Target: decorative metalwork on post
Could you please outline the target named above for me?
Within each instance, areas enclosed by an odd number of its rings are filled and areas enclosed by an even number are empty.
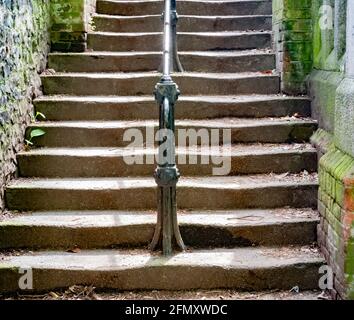
[[[178,87],[171,77],[171,71],[182,71],[182,67],[178,57],[177,42],[177,33],[176,28],[178,18],[176,8],[176,0],[165,0],[164,19],[163,60],[163,74],[160,80],[155,87],[155,98],[160,108],[159,131],[160,135],[158,165],[154,175],[158,188],[158,218],[155,233],[150,248],[154,250],[162,247],[162,251],[165,256],[171,255],[175,244],[184,251],[185,247],[179,229],[177,217],[176,190],[176,186],[180,175],[175,162],[175,130],[174,107],[180,93]]]

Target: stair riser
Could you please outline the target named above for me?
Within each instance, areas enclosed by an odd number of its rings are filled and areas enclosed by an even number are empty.
[[[19,226],[8,226],[0,227],[1,242],[0,247],[3,249],[16,248],[43,249],[70,249],[76,247],[83,249],[108,248],[115,247],[145,247],[150,243],[154,233],[155,225],[152,223],[117,227],[89,227],[71,228],[63,226],[59,227],[45,226],[31,226],[31,228]],[[301,221],[292,223],[285,223],[281,225],[258,225],[241,227],[235,227],[204,225],[195,225],[181,224],[181,230],[182,236],[186,245],[196,248],[221,247],[229,247],[289,245],[308,245],[316,241],[316,233],[317,221]],[[32,237],[34,233],[37,237]]]
[[[49,56],[49,68],[53,69],[58,72],[128,72],[151,71],[158,71],[162,60],[162,54],[157,54],[141,55],[137,54],[133,56],[103,56],[98,54],[89,56],[67,55],[53,55]],[[190,55],[180,54],[180,59],[185,71],[194,72],[255,72],[275,69],[275,56],[271,54],[247,55],[232,57]]]
[[[179,1],[177,8],[178,13],[182,15],[190,14],[207,15],[267,15],[272,14],[272,5],[270,1],[250,1],[244,2],[240,1],[228,2],[219,1],[221,2],[183,1]],[[162,13],[164,9],[163,6],[163,1],[129,2],[122,3],[111,1],[97,1],[97,12],[102,14],[121,15],[127,16],[132,15],[157,15]]]
[[[271,47],[271,33],[265,33],[244,34],[236,35],[228,35],[226,32],[225,35],[219,36],[196,34],[178,34],[178,47],[179,51],[199,51],[245,49],[262,49]],[[109,35],[111,34],[90,33],[88,36],[88,47],[95,51],[160,51],[162,48],[162,34],[133,35],[115,34]]]
[[[302,117],[308,117],[311,113],[309,100],[285,100],[261,101],[230,103],[199,101],[185,101],[182,96],[177,103],[176,111],[176,119],[201,119],[231,117],[246,117],[253,118],[290,116],[297,114]],[[156,102],[152,101],[130,102],[123,103],[105,102],[96,103],[92,102],[60,101],[62,100],[52,101],[35,100],[36,110],[42,112],[49,121],[82,120],[134,120],[139,119],[143,120],[154,119],[158,119],[158,108]]]
[[[252,269],[217,266],[192,266],[188,265],[172,266],[147,266],[135,268],[126,268],[110,270],[93,270],[69,268],[33,268],[33,287],[37,291],[48,291],[60,288],[67,288],[73,285],[84,285],[104,289],[134,290],[143,289],[177,290],[226,288],[251,291],[278,289],[289,290],[297,285],[301,290],[318,289],[319,274],[318,270],[324,262],[319,262],[296,263],[283,266],[272,266]],[[19,269],[14,267],[5,267],[0,270],[0,291],[18,291]]]
[[[130,165],[126,163],[123,157],[101,157],[45,156],[38,156],[34,155],[20,154],[18,158],[20,177],[111,177],[134,176],[151,176],[156,166],[155,164],[134,165]],[[231,171],[229,175],[247,174],[278,173],[286,172],[297,173],[303,170],[314,172],[317,167],[317,159],[315,151],[298,153],[279,153],[256,155],[233,156],[231,159],[218,157],[218,161],[231,161]],[[218,167],[211,162],[215,159],[209,157],[210,165],[202,165],[200,156],[198,156],[198,164],[185,164],[185,160],[181,164],[177,156],[177,163],[182,174],[188,176],[193,176],[212,175],[214,167]],[[143,162],[146,163],[146,157]]]
[[[178,29],[179,32],[192,32],[225,31],[272,30],[272,20],[271,16],[237,17],[214,17],[199,17],[195,16],[191,17],[185,16],[179,16]],[[140,32],[144,29],[144,32],[161,32],[163,29],[163,25],[160,14],[153,16],[148,16],[129,18],[118,18],[103,16],[98,16],[94,17],[95,31],[102,32]]]
[[[156,75],[138,76],[134,78],[118,79],[109,77],[101,78],[82,76],[71,77],[65,76],[48,76],[42,77],[42,81],[45,94],[93,95],[119,95],[123,96],[142,95],[151,95],[153,90],[160,77],[156,72]],[[275,94],[279,93],[279,80],[278,76],[251,77],[224,79],[216,77],[214,78],[209,78],[193,76],[179,76],[174,78],[181,91],[184,95],[216,95],[239,94]]]
[[[11,210],[29,211],[54,210],[126,210],[155,209],[157,204],[155,187],[150,187],[140,188],[119,189],[115,190],[109,189],[93,189],[85,190],[33,188],[20,189],[12,188],[8,188],[6,192],[7,207]],[[273,208],[289,206],[294,207],[316,207],[317,203],[317,184],[308,184],[304,185],[297,185],[265,187],[255,187],[235,189],[215,188],[198,188],[179,186],[177,190],[178,202],[179,209],[208,209],[212,210],[217,209],[261,208]]]
[[[128,128],[83,128],[67,127],[63,126],[59,127],[48,127],[37,125],[32,125],[27,131],[27,135],[32,128],[41,128],[47,133],[43,136],[35,139],[35,145],[38,147],[119,147],[131,145],[131,141],[123,141],[124,134]],[[316,129],[316,125],[312,123],[299,124],[295,123],[287,123],[283,124],[262,126],[258,125],[246,127],[234,128],[231,131],[231,143],[274,143],[297,142],[308,141],[311,136]],[[141,130],[144,139],[143,143],[147,142],[150,136],[146,136],[146,127],[135,126],[134,128]],[[182,129],[194,129],[196,130],[205,129],[205,127],[179,127]],[[222,145],[223,141],[222,130],[220,132],[221,136],[219,140]],[[178,133],[176,136],[178,145]],[[208,135],[211,136],[211,130]]]

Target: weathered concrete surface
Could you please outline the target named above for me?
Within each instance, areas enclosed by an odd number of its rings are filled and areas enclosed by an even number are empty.
[[[234,31],[232,32],[179,32],[177,39],[179,51],[202,51],[231,50],[262,49],[271,47],[271,32],[259,32],[255,31],[247,32]],[[161,32],[150,33],[146,32],[134,33],[95,32],[88,34],[88,48],[97,51],[156,51],[161,50],[163,37]]]
[[[154,142],[154,132],[158,127],[157,121],[147,120],[145,121],[73,121],[47,122],[32,124],[27,131],[27,135],[33,128],[42,128],[47,133],[43,136],[36,138],[35,143],[37,147],[115,147],[129,146],[133,140],[124,141],[124,134],[128,128],[139,129],[142,136],[143,142]],[[306,119],[273,118],[257,119],[239,119],[229,118],[227,119],[217,119],[205,121],[199,120],[180,120],[176,121],[176,125],[177,129],[193,129],[200,133],[200,129],[210,136],[213,129],[218,129],[220,136],[220,144],[224,143],[223,136],[223,129],[231,129],[231,143],[280,143],[301,142],[308,141],[311,136],[317,127],[316,122]],[[176,137],[178,145],[179,137],[177,133]],[[198,140],[198,144],[202,143]]]
[[[208,15],[212,14],[217,15],[247,15],[270,14],[272,13],[272,8],[271,1],[268,0],[254,1],[202,1],[180,0],[178,4],[178,12],[182,15],[186,14],[197,13],[200,15]],[[97,3],[97,13],[128,16],[135,15],[148,15],[161,14],[163,11],[163,1],[159,0],[147,1],[120,1],[98,0]]]
[[[183,15],[179,15],[178,25],[177,28],[178,32],[193,32],[222,31],[231,31],[236,30],[240,31],[259,30],[272,30],[272,17],[269,15],[265,15],[229,16],[217,16]],[[139,32],[143,30],[146,32],[161,32],[163,24],[161,18],[161,14],[155,15],[121,16],[107,15],[98,14],[93,17],[93,22],[95,27],[95,31],[102,32]]]
[[[114,246],[147,246],[152,238],[156,222],[156,212],[122,212],[118,211],[80,212],[73,212],[54,212],[28,213],[17,215],[0,222],[1,248],[41,248],[45,249],[62,248],[108,248]],[[256,210],[179,212],[179,219],[182,235],[186,245],[194,247],[223,247],[272,245],[293,245],[298,244],[305,245],[313,243],[316,238],[316,227],[319,220],[316,212],[308,209],[286,209],[264,210],[258,209]]]
[[[159,80],[161,75],[157,72],[144,72],[140,73],[58,73],[51,75],[43,75],[42,80],[44,93],[48,95],[55,94],[84,95],[119,95],[123,96],[140,95],[146,95],[151,94],[152,89]],[[279,93],[279,80],[278,76],[271,74],[265,74],[260,72],[238,73],[200,73],[184,72],[173,75],[179,86],[179,87],[187,96],[188,94],[213,95],[244,94],[256,93],[261,94],[274,94]]]
[[[318,269],[323,264],[323,260],[317,253],[310,250],[296,248],[249,248],[209,250],[180,253],[168,258],[164,258],[141,251],[119,251],[115,250],[103,251],[84,251],[74,254],[59,252],[40,252],[33,255],[10,256],[0,263],[0,291],[18,291],[19,269],[31,267],[33,272],[33,287],[36,291],[67,287],[75,284],[92,285],[97,288],[113,288],[122,290],[145,289],[163,289],[174,290],[193,289],[230,288],[242,290],[285,289],[289,290],[296,285],[302,290],[317,288],[319,276]]]
[[[28,152],[22,152],[18,154],[18,164],[20,177],[97,177],[150,176],[156,166],[157,150],[150,148],[46,148],[44,149],[34,149]],[[181,173],[188,176],[213,175],[213,168],[221,166],[213,163],[220,163],[227,160],[231,157],[230,164],[230,172],[226,175],[251,174],[259,174],[271,172],[278,173],[288,172],[295,173],[305,170],[312,172],[317,171],[317,155],[315,149],[305,144],[288,144],[270,145],[252,144],[248,145],[232,145],[228,153],[220,151],[218,147],[205,147],[201,148],[191,147],[185,150],[177,149],[177,164]],[[127,165],[125,157],[140,157],[142,164]],[[201,164],[201,157],[209,159],[209,164]],[[180,155],[185,155],[186,159],[179,158]],[[147,164],[148,158],[153,160]]]
[[[312,114],[313,118],[318,120],[320,127],[329,132],[333,134],[334,130],[334,125],[336,110],[336,91],[338,87],[344,78],[344,74],[340,72],[324,71],[320,70],[316,70],[311,73],[309,81],[309,90],[310,96],[312,100]]]
[[[182,95],[178,100],[175,111],[177,119],[191,119],[224,118],[228,117],[249,118],[280,117],[290,116],[309,117],[311,112],[311,108],[309,99],[305,97],[292,97],[280,95],[254,95],[244,96],[240,95],[236,96],[231,95],[225,96],[190,96]],[[152,96],[131,96],[123,97],[115,96],[110,97],[96,96],[42,96],[34,101],[36,109],[44,114],[49,121],[108,120],[138,120],[158,119],[158,108],[154,99]]]
[[[354,121],[353,117],[354,111],[354,79],[349,78],[345,78],[341,83],[337,91],[336,95],[335,120],[334,118],[335,126],[334,131],[335,141],[336,145],[343,151],[354,157]]]
[[[49,68],[59,72],[131,72],[154,71],[159,69],[161,62],[161,52],[88,52],[84,53],[53,53],[49,55]],[[179,57],[185,71],[194,72],[226,72],[230,73],[241,72],[246,72],[269,71],[275,69],[275,55],[266,50],[245,50],[243,51],[232,51],[192,52],[179,52]]]
[[[104,209],[108,210],[145,209],[156,208],[156,185],[153,178],[132,178],[50,179],[19,179],[14,181],[7,187],[6,198],[8,208],[14,210],[23,210],[27,211],[36,210],[95,210]],[[248,208],[269,208],[289,206],[298,207],[316,207],[317,179],[312,175],[260,175],[256,176],[222,177],[205,177],[181,178],[177,192],[179,209],[225,209]]]

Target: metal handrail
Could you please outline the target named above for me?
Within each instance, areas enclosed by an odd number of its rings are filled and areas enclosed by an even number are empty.
[[[162,76],[160,80],[156,85],[154,93],[160,110],[159,123],[159,137],[160,135],[158,165],[154,174],[155,180],[158,186],[157,199],[158,197],[158,214],[157,223],[154,236],[150,246],[152,250],[162,247],[163,255],[167,256],[172,254],[174,242],[180,249],[184,250],[185,248],[179,229],[177,217],[176,190],[177,183],[180,175],[175,162],[175,129],[174,108],[180,92],[176,83],[172,80],[171,71],[183,71],[178,57],[177,42],[177,25],[178,17],[176,9],[176,0],[165,0],[165,4],[163,16],[164,20]]]

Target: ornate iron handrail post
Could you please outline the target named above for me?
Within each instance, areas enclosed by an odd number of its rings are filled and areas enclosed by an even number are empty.
[[[171,77],[171,68],[175,71],[182,71],[177,52],[177,41],[176,27],[177,23],[176,0],[165,0],[164,21],[163,60],[163,74],[160,80],[155,87],[155,98],[160,108],[159,131],[160,135],[158,165],[154,175],[158,188],[157,192],[158,202],[158,218],[154,236],[150,246],[153,251],[162,245],[163,255],[167,256],[172,254],[173,247],[174,243],[184,251],[185,247],[179,229],[177,218],[176,191],[176,186],[180,175],[175,162],[175,130],[174,107],[180,93],[178,87]]]

